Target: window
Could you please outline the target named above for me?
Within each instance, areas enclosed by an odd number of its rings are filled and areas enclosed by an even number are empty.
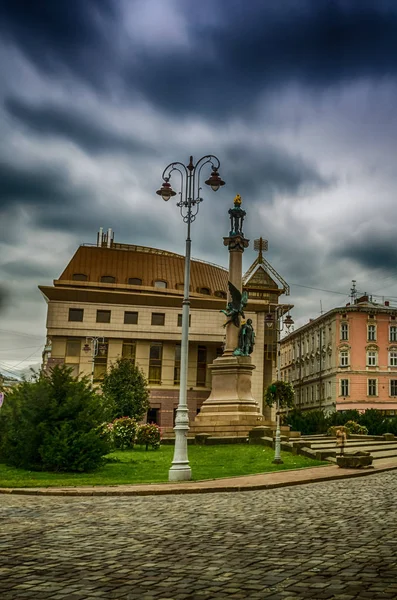
[[[389,341],[393,342],[397,342],[397,326],[393,325],[389,327]]]
[[[74,273],[72,276],[72,280],[77,281],[86,281],[88,280],[88,276],[86,274],[78,273]]]
[[[152,313],[152,315],[151,324],[154,325],[164,326],[165,322],[165,313]]]
[[[396,367],[397,365],[397,351],[394,350],[389,352],[389,366]]]
[[[179,290],[184,290],[184,283],[177,283],[175,286],[176,289]]]
[[[377,351],[370,350],[372,351],[367,351],[367,366],[376,366],[377,364]]]
[[[397,379],[393,379],[395,380],[390,380],[390,396],[397,396]]]
[[[96,322],[103,323],[110,323],[111,315],[111,311],[109,310],[97,310],[96,318]]]
[[[128,284],[133,285],[142,285],[142,279],[138,278],[129,278],[128,280]]]
[[[349,380],[347,379],[341,379],[340,382],[340,395],[343,396],[348,396],[349,394]]]
[[[377,379],[368,379],[368,396],[376,396],[377,394]]]
[[[107,275],[103,275],[105,276],[101,276],[100,281],[100,282],[105,283],[114,283],[116,282],[116,278],[113,276]]]
[[[177,326],[180,327],[182,326],[182,314],[178,314],[177,322]],[[189,328],[191,325],[191,314],[189,314]]]
[[[227,298],[227,295],[225,291],[222,291],[218,290],[214,292],[214,294],[217,298],[218,297],[225,299]]]
[[[74,322],[81,322],[83,321],[84,309],[69,308],[69,316],[68,320]]]
[[[123,341],[122,352],[122,357],[124,358],[128,358],[134,365],[135,363],[136,351],[136,342],[134,341],[129,340],[125,340]]]
[[[175,347],[175,352],[174,373],[174,384],[179,384],[180,382],[180,372],[181,352],[181,346],[182,345],[178,344]]]
[[[160,424],[159,417],[160,409],[158,408],[150,408],[147,413],[147,423],[151,424],[153,423],[158,425]]]
[[[154,283],[154,287],[159,288],[167,288],[167,282],[163,280],[155,280]]]
[[[124,324],[137,324],[138,322],[138,312],[133,312],[125,311],[124,314]]]
[[[65,356],[68,357],[76,357],[80,356],[81,346],[81,341],[80,339],[74,340],[76,339],[68,339],[66,343],[66,352]]]
[[[106,373],[107,368],[108,346],[108,341],[105,341],[98,344],[97,354],[94,358],[94,372],[93,377],[94,381],[101,381]]]
[[[154,384],[161,384],[162,356],[162,343],[160,342],[150,343],[149,358],[149,370],[148,379],[149,383]]]
[[[210,295],[210,289],[206,287],[200,287],[202,288],[198,288],[198,292],[201,294],[208,295]]]
[[[197,361],[197,372],[196,385],[199,387],[205,387],[206,383],[207,359],[207,348],[204,346],[198,346]]]
[[[341,351],[340,354],[340,366],[343,367],[347,367],[349,364],[349,352],[347,351]]]
[[[347,341],[349,338],[349,332],[348,323],[343,323],[341,324],[340,339],[343,341]]]
[[[368,341],[376,341],[376,325],[369,325],[367,326],[368,336]]]

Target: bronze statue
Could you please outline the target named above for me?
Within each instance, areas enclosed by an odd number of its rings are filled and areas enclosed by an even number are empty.
[[[239,336],[239,347],[235,350],[234,354],[237,355],[249,356],[253,352],[255,341],[255,335],[254,330],[252,324],[252,319],[247,319],[246,323],[243,323],[240,329]]]
[[[247,292],[241,293],[229,280],[228,284],[229,290],[231,296],[231,300],[232,301],[228,302],[226,310],[221,310],[220,312],[224,313],[228,318],[224,325],[225,328],[229,323],[233,323],[236,327],[240,328],[240,316],[246,318],[243,311],[247,303],[248,297]]]

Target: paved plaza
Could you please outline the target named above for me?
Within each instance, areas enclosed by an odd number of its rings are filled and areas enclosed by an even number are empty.
[[[259,599],[265,598],[289,600],[334,598],[339,600],[397,598],[397,473],[392,471],[360,478],[257,491],[206,494],[132,497],[81,497],[0,495],[0,596],[2,600],[82,599],[203,600],[212,598]]]

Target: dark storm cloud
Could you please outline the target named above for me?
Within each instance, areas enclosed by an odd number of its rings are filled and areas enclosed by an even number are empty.
[[[104,127],[98,118],[94,119],[82,113],[78,113],[71,107],[58,107],[54,105],[32,105],[20,99],[13,97],[5,100],[5,108],[10,115],[40,136],[60,136],[70,140],[90,153],[113,152],[122,151],[130,154],[145,153],[155,154],[156,150],[141,140],[126,135],[118,134]]]
[[[371,269],[375,269],[392,270],[396,272],[397,268],[397,248],[395,235],[386,235],[379,237],[372,235],[367,236],[363,235],[360,239],[351,241],[341,245],[333,255],[337,257],[349,258],[363,267]]]
[[[109,33],[115,18],[116,3],[112,0],[0,0],[0,31],[4,40],[15,45],[38,67],[49,73],[57,73],[61,66],[87,79],[94,81],[96,85],[100,85],[100,72],[110,57],[107,49],[110,45]]]
[[[388,10],[384,9],[385,3],[369,1],[356,2],[342,1],[308,1],[275,3],[265,2],[241,2],[222,0],[216,3],[208,2],[206,7],[220,18],[217,24],[192,25],[188,35],[193,49],[184,52],[177,48],[160,53],[147,52],[139,66],[133,63],[125,68],[129,83],[142,89],[148,98],[170,111],[197,112],[220,116],[236,112],[248,118],[252,108],[265,90],[273,91],[285,83],[300,83],[313,86],[328,85],[359,77],[393,75],[397,73],[397,6],[389,3]],[[159,94],[159,90],[169,92]]]
[[[50,206],[55,204],[60,205],[64,203],[75,204],[78,200],[83,191],[76,188],[68,178],[66,174],[62,169],[57,167],[32,165],[28,166],[20,166],[14,163],[3,161],[0,160],[0,209],[18,205],[30,205],[36,207]]]
[[[330,178],[324,176],[317,170],[316,166],[309,163],[298,156],[294,156],[285,151],[266,144],[256,149],[247,143],[228,147],[223,152],[224,158],[222,162],[228,168],[227,177],[227,185],[237,193],[241,193],[251,202],[271,202],[278,194],[295,196],[302,192],[308,193],[323,188],[329,187],[333,182]]]
[[[186,48],[171,43],[160,46],[150,26],[141,35],[148,41],[142,46],[123,25],[120,14],[121,4],[110,0],[59,0],[52,2],[44,0],[0,0],[0,29],[6,39],[21,49],[39,68],[58,76],[63,67],[102,90],[124,92],[127,98],[140,96],[168,111],[179,114],[194,113],[218,118],[238,112],[247,118],[265,90],[273,91],[282,85],[294,82],[312,86],[324,86],[363,77],[379,77],[397,74],[397,7],[395,2],[364,0],[358,2],[346,0],[286,0],[282,3],[271,2],[224,0],[196,2],[190,1],[171,4],[180,15],[186,17]],[[138,3],[132,2],[126,5],[132,21],[139,20]],[[163,33],[167,36],[167,22]]]

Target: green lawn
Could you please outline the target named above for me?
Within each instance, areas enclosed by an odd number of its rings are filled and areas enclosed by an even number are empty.
[[[22,470],[0,464],[0,487],[37,487],[60,486],[109,485],[165,482],[168,480],[168,471],[171,465],[174,446],[162,446],[158,451],[146,451],[142,448],[121,452],[113,452],[109,457],[110,461],[95,472],[78,474],[68,473],[63,474]],[[290,469],[295,469],[327,464],[301,456],[296,456],[289,453],[282,453],[283,465],[273,465],[274,450],[254,445],[193,446],[188,448],[193,480],[212,479]]]

